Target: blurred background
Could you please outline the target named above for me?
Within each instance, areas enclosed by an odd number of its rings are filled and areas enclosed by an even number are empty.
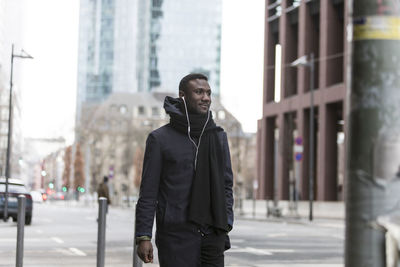
[[[113,204],[128,205],[137,199],[146,135],[169,121],[162,107],[165,95],[177,96],[179,79],[192,71],[207,74],[213,93],[212,110],[217,123],[228,132],[235,182],[235,193],[247,198],[253,198],[258,183],[256,177],[256,142],[257,120],[261,118],[263,85],[265,0],[187,0],[183,1],[165,0],[0,0],[0,174],[5,175],[7,152],[11,72],[13,81],[12,94],[10,176],[22,179],[31,190],[46,193],[49,199],[74,199],[93,200],[98,185],[106,174],[110,179],[110,191]]]

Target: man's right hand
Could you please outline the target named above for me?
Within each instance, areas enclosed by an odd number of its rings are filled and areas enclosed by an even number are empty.
[[[139,257],[143,262],[148,263],[150,262],[153,263],[153,249],[151,241],[144,240],[139,242],[137,250],[137,253]]]

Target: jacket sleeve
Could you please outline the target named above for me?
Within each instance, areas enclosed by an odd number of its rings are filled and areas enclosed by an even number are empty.
[[[142,177],[138,202],[136,208],[136,220],[135,226],[136,228],[135,233],[136,237],[143,236],[151,237],[156,207],[162,166],[162,154],[160,145],[154,135],[151,133],[148,137],[146,143],[146,147],[144,156]]]
[[[226,133],[224,131],[223,138],[223,143],[224,163],[224,167],[225,189],[226,202],[227,212],[228,224],[231,228],[233,225],[234,218],[233,209],[233,202],[234,204],[232,188],[233,186],[233,175],[232,170],[230,153],[229,146]]]

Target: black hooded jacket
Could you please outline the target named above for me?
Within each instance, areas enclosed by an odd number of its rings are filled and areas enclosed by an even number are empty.
[[[147,138],[144,158],[142,178],[140,190],[140,196],[136,208],[136,237],[143,236],[152,236],[152,232],[154,217],[156,215],[157,234],[172,230],[186,229],[188,223],[188,211],[192,184],[195,172],[194,165],[196,152],[196,148],[186,134],[179,132],[169,124],[162,127],[151,132]],[[218,131],[218,137],[222,147],[223,159],[223,175],[225,186],[226,212],[228,223],[231,227],[233,224],[233,197],[232,193],[233,179],[231,165],[229,148],[226,133],[223,131]],[[167,102],[164,107],[168,113],[173,112],[183,115],[178,106]]]

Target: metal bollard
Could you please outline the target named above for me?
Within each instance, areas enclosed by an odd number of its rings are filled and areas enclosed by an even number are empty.
[[[23,260],[24,240],[24,231],[25,219],[25,215],[26,197],[23,195],[19,195],[18,198],[18,207],[17,228],[17,238],[16,267],[22,267],[23,265]]]
[[[105,236],[106,220],[107,202],[107,198],[101,197],[99,199],[99,203],[98,224],[98,231],[97,252],[97,267],[104,267],[105,261]]]
[[[136,221],[135,223],[133,243],[133,267],[142,267],[143,262],[142,261],[138,256],[137,253],[136,235]],[[136,203],[135,205],[135,215],[136,213]]]

